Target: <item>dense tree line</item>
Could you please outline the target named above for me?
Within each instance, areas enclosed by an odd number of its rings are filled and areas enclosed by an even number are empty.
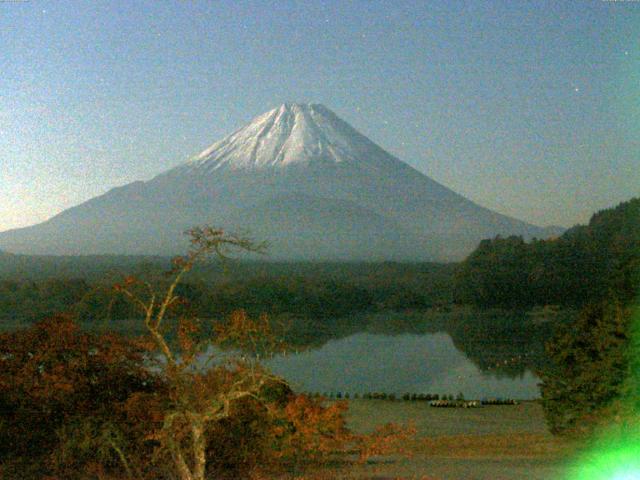
[[[575,298],[583,305],[576,320],[560,328],[546,347],[551,364],[541,372],[543,404],[548,423],[553,433],[572,434],[592,431],[594,427],[634,421],[640,413],[637,364],[638,348],[638,295],[640,291],[640,199],[635,199],[594,215],[587,227],[576,227],[563,236],[564,245],[578,245],[582,256],[590,258],[591,267],[585,279],[591,283]],[[579,275],[581,271],[574,268],[574,275]]]
[[[637,296],[640,292],[640,197],[593,215],[588,225],[574,227],[555,239],[526,242],[520,237],[498,238],[483,241],[473,253],[459,266],[456,275],[455,298],[457,302],[486,307],[529,308],[536,305],[557,305],[577,308],[579,313],[571,320],[557,323],[546,348],[548,361],[539,366],[538,373],[543,381],[541,389],[543,407],[551,432],[562,434],[590,431],[596,425],[630,417],[619,414],[624,410],[637,416],[640,393],[633,363],[640,352],[634,346],[639,340],[634,334],[638,321]]]
[[[378,274],[374,274],[372,269],[352,269],[321,271],[316,275],[291,268],[291,273],[283,274],[278,265],[273,265],[272,270],[262,271],[254,265],[239,265],[248,273],[244,277],[235,273],[226,276],[217,266],[204,267],[205,273],[189,277],[179,288],[179,293],[193,312],[202,317],[222,317],[241,307],[253,314],[289,315],[323,320],[366,312],[390,310],[422,309],[449,303],[451,296],[451,281],[453,269],[449,266],[429,267],[426,272],[420,272],[417,266],[381,265]],[[132,318],[135,312],[130,304],[114,297],[109,278],[59,278],[0,280],[0,323],[5,330],[27,325],[59,312],[74,313],[82,325],[98,326],[107,319],[116,322]],[[142,277],[160,286],[166,279],[159,265]]]
[[[80,302],[92,288],[84,279],[49,279],[36,281],[26,280],[0,280],[0,322],[5,323],[10,327],[29,324],[57,313],[66,311],[72,306]]]
[[[608,298],[612,295],[624,302],[633,298],[640,283],[640,198],[636,198],[611,209],[595,213],[587,226],[576,226],[555,239],[526,242],[520,237],[497,238],[482,241],[474,252],[460,265],[456,274],[455,298],[457,302],[487,307],[523,308],[549,304],[579,306]]]

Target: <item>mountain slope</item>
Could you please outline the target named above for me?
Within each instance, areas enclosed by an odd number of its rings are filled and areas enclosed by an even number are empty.
[[[184,251],[187,243],[180,233],[195,224],[210,223],[232,229],[247,230],[272,244],[271,252],[274,258],[317,259],[364,259],[447,260],[460,258],[472,250],[480,239],[497,235],[546,236],[544,230],[479,206],[432,180],[385,151],[321,105],[286,104],[260,116],[189,161],[146,182],[136,182],[112,190],[32,227],[0,233],[0,248],[19,253],[86,254],[171,254]]]

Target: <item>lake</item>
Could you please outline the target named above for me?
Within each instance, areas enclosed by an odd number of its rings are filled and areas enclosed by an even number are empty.
[[[466,398],[505,397],[519,399],[539,398],[538,378],[528,369],[516,375],[506,375],[489,371],[482,371],[463,353],[456,347],[450,335],[443,332],[436,333],[387,335],[363,332],[337,339],[333,339],[316,349],[276,356],[265,363],[271,370],[287,379],[297,391],[328,393],[338,392],[362,395],[367,392],[382,392],[400,395],[406,393],[457,394],[461,391]]]
[[[565,317],[534,314],[523,312],[458,308],[448,311],[384,312],[340,318],[297,318],[285,323],[284,339],[290,350],[261,360],[272,372],[285,378],[296,391],[327,395],[339,393],[352,395],[379,392],[401,397],[404,393],[450,395],[463,394],[466,399],[507,398],[524,400],[540,398],[539,379],[534,373],[546,368],[548,359],[545,350],[545,343],[551,335],[554,326]],[[568,318],[573,312],[561,312]]]

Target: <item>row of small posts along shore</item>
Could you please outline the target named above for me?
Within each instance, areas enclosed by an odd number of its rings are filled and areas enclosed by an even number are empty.
[[[510,405],[517,405],[518,401],[508,398],[495,398],[476,400],[466,400],[462,394],[459,394],[455,397],[451,395],[427,394],[406,393],[399,397],[394,393],[372,392],[361,394],[358,393],[352,394],[344,392],[326,392],[321,394],[320,392],[303,392],[308,396],[316,398],[321,398],[341,400],[359,399],[368,400],[380,400],[413,402],[417,401],[422,402],[428,402],[429,406],[443,408],[450,407],[475,408],[483,406]]]

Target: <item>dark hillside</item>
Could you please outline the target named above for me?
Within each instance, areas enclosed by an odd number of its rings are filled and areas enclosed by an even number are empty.
[[[460,266],[456,275],[455,301],[487,307],[526,307],[549,304],[580,306],[586,303],[614,296],[623,302],[629,301],[636,294],[640,280],[640,198],[634,198],[615,207],[594,214],[588,225],[575,226],[556,239],[525,241],[520,237],[497,238],[482,241],[478,247]]]

